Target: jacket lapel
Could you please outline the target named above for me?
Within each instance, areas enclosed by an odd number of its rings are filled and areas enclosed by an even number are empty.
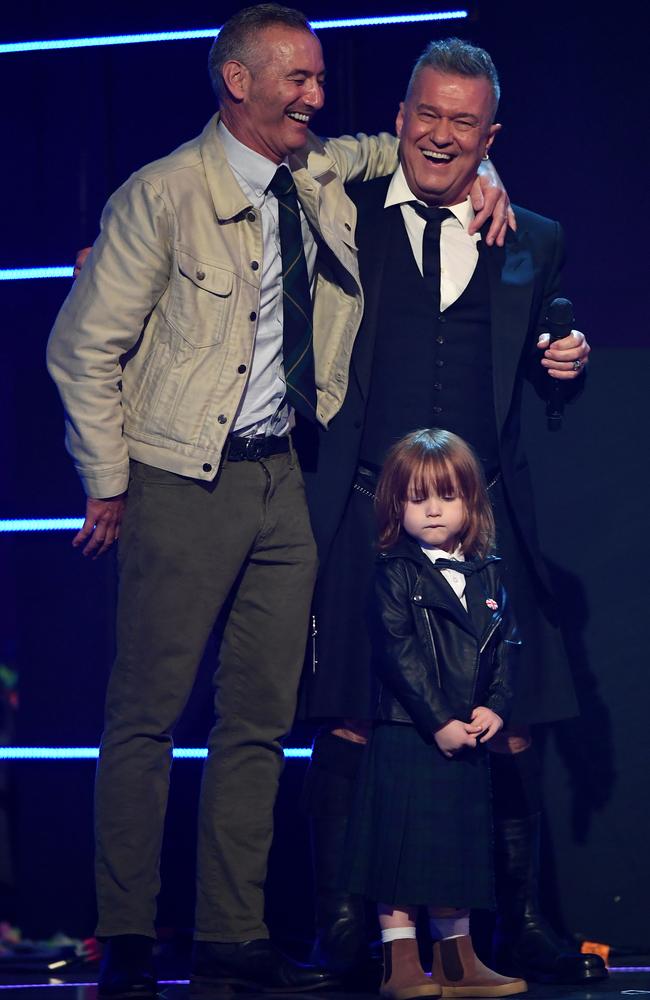
[[[395,280],[394,276],[386,275],[386,260],[391,238],[396,226],[403,225],[399,207],[384,209],[384,202],[390,179],[385,177],[382,181],[365,183],[356,194],[358,215],[356,236],[359,250],[359,267],[362,287],[364,291],[364,316],[360,333],[356,341],[352,359],[352,372],[357,380],[363,400],[367,399],[371,376],[376,332],[379,315],[381,289],[384,280]]]
[[[489,278],[494,396],[498,432],[502,431],[508,415],[523,344],[529,329],[534,282],[534,267],[527,232],[513,233],[509,230],[504,247],[493,246],[489,247],[481,241],[481,253],[485,254]]]
[[[476,635],[481,639],[486,635],[493,623],[495,616],[500,617],[501,609],[490,608],[485,601],[497,597],[485,589],[485,574],[473,574],[467,581],[465,595],[468,605],[468,611],[473,623]],[[492,579],[491,575],[486,579]]]
[[[451,616],[460,627],[471,635],[480,635],[472,615],[466,611],[458,597],[440,571],[435,569],[429,560],[423,555],[418,577],[417,588],[413,595],[413,601],[421,607],[441,609]],[[468,582],[473,578],[469,577]]]

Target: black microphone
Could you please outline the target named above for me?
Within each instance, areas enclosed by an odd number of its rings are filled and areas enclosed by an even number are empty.
[[[569,299],[559,297],[552,300],[548,308],[545,320],[545,327],[550,336],[549,347],[554,342],[569,335],[574,325],[573,305]],[[564,387],[562,382],[549,376],[551,383],[548,394],[546,412],[548,429],[553,432],[561,429],[564,407]]]

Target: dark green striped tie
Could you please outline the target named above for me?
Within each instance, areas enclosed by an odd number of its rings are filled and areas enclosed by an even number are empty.
[[[293,178],[287,166],[279,166],[268,188],[278,200],[283,289],[283,355],[287,401],[300,413],[311,421],[315,420],[316,401],[313,344],[312,307],[298,201]]]

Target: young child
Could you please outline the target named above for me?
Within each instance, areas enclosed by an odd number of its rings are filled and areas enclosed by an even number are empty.
[[[490,554],[494,541],[494,521],[481,469],[469,446],[454,434],[440,430],[418,430],[399,441],[389,453],[377,489],[379,544],[372,626],[376,668],[381,681],[376,723],[367,752],[350,833],[349,889],[377,901],[384,953],[382,996],[391,1000],[437,996],[504,996],[527,991],[524,980],[503,977],[485,967],[476,957],[469,935],[469,909],[493,906],[490,786],[487,743],[502,727],[512,695],[513,663],[519,646],[499,576],[499,560]],[[427,905],[435,944],[432,977],[425,975],[419,960],[415,928],[417,909]]]

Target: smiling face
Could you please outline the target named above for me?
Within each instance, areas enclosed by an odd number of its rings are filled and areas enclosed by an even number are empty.
[[[396,122],[397,133],[400,138],[400,159],[407,182],[414,196],[430,205],[455,205],[465,200],[475,179],[479,162],[490,147],[500,124],[491,124],[496,100],[491,85],[486,77],[471,77],[444,73],[425,66],[417,75],[405,100],[400,106]]]
[[[439,495],[431,486],[426,492],[420,491],[412,484],[408,496],[403,505],[402,522],[403,529],[424,547],[442,549],[448,552],[453,552],[459,543],[461,535],[467,524],[467,515],[464,501],[458,493]]]
[[[325,68],[320,44],[316,36],[309,32],[280,25],[272,25],[262,30],[249,66],[234,59],[225,63],[222,69],[224,83],[233,99],[224,104],[222,115],[224,123],[241,142],[276,163],[280,163],[287,155],[302,148],[307,140],[307,132],[311,118],[323,106]]]

